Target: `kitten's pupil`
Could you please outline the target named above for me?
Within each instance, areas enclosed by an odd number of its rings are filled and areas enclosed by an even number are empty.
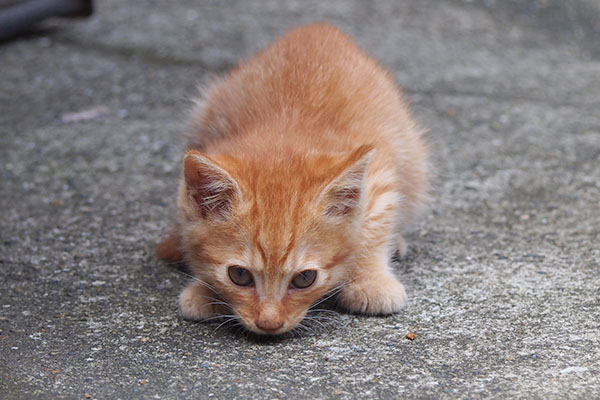
[[[291,284],[294,288],[302,289],[307,288],[315,282],[317,274],[317,271],[313,270],[304,270],[297,274],[293,279]]]
[[[248,286],[253,283],[253,279],[251,273],[245,268],[236,266],[232,266],[228,268],[228,273],[229,277],[234,284],[241,286]]]

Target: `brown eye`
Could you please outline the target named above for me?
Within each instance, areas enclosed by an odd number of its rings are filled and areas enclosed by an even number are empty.
[[[253,283],[253,279],[251,273],[245,268],[236,266],[232,266],[228,268],[228,274],[231,281],[237,285],[242,286],[249,286]]]
[[[304,270],[296,275],[291,281],[291,285],[295,288],[300,289],[304,289],[309,287],[316,281],[317,271],[313,270]]]

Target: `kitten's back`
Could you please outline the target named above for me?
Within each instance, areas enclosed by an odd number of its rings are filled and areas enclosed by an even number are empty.
[[[428,188],[427,151],[420,132],[411,118],[398,90],[389,74],[359,48],[340,30],[328,25],[317,24],[295,29],[255,56],[245,62],[208,88],[193,115],[190,145],[209,154],[229,153],[241,158],[260,158],[263,163],[279,155],[284,158],[295,152],[347,153],[362,145],[372,145],[378,150],[369,170],[369,175],[382,177],[384,183],[398,186],[399,198],[403,199],[398,217],[400,225],[405,226],[426,202]]]

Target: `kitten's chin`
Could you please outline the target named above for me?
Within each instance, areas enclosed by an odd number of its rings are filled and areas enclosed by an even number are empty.
[[[255,334],[262,336],[275,336],[280,335],[286,333],[294,327],[287,324],[283,324],[282,326],[275,328],[266,328],[268,329],[258,327],[254,323],[254,326],[249,326],[249,324],[244,324],[247,329]]]
[[[267,305],[258,305],[259,312],[254,314],[250,313],[246,314],[246,310],[236,310],[240,317],[240,321],[247,330],[259,336],[276,336],[285,334],[293,330],[300,324],[306,313],[302,312],[298,315],[287,310],[281,309],[278,307],[274,307]]]
[[[288,330],[267,331],[265,331],[256,329],[252,330],[251,331],[251,332],[257,335],[264,337],[275,337],[284,334],[288,332]]]
[[[291,331],[298,326],[299,322],[290,321],[290,320],[279,322],[281,323],[267,323],[259,321],[242,321],[244,327],[249,331],[257,335],[262,336],[275,336],[282,335]]]

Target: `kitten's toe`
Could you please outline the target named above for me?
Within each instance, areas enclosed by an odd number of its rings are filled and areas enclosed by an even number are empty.
[[[213,304],[218,300],[208,295],[204,286],[196,283],[191,283],[182,291],[179,297],[179,306],[181,314],[185,319],[194,320],[204,320],[211,317],[222,314],[220,308],[220,304]]]
[[[399,235],[396,239],[396,247],[397,253],[399,258],[403,258],[406,256],[407,252],[407,244],[403,236]]]
[[[377,279],[369,279],[364,281],[352,283],[345,287],[340,294],[338,298],[338,304],[348,311],[355,313],[374,315],[386,315],[399,312],[406,304],[407,300],[407,295],[404,286],[394,276],[387,276]]]

